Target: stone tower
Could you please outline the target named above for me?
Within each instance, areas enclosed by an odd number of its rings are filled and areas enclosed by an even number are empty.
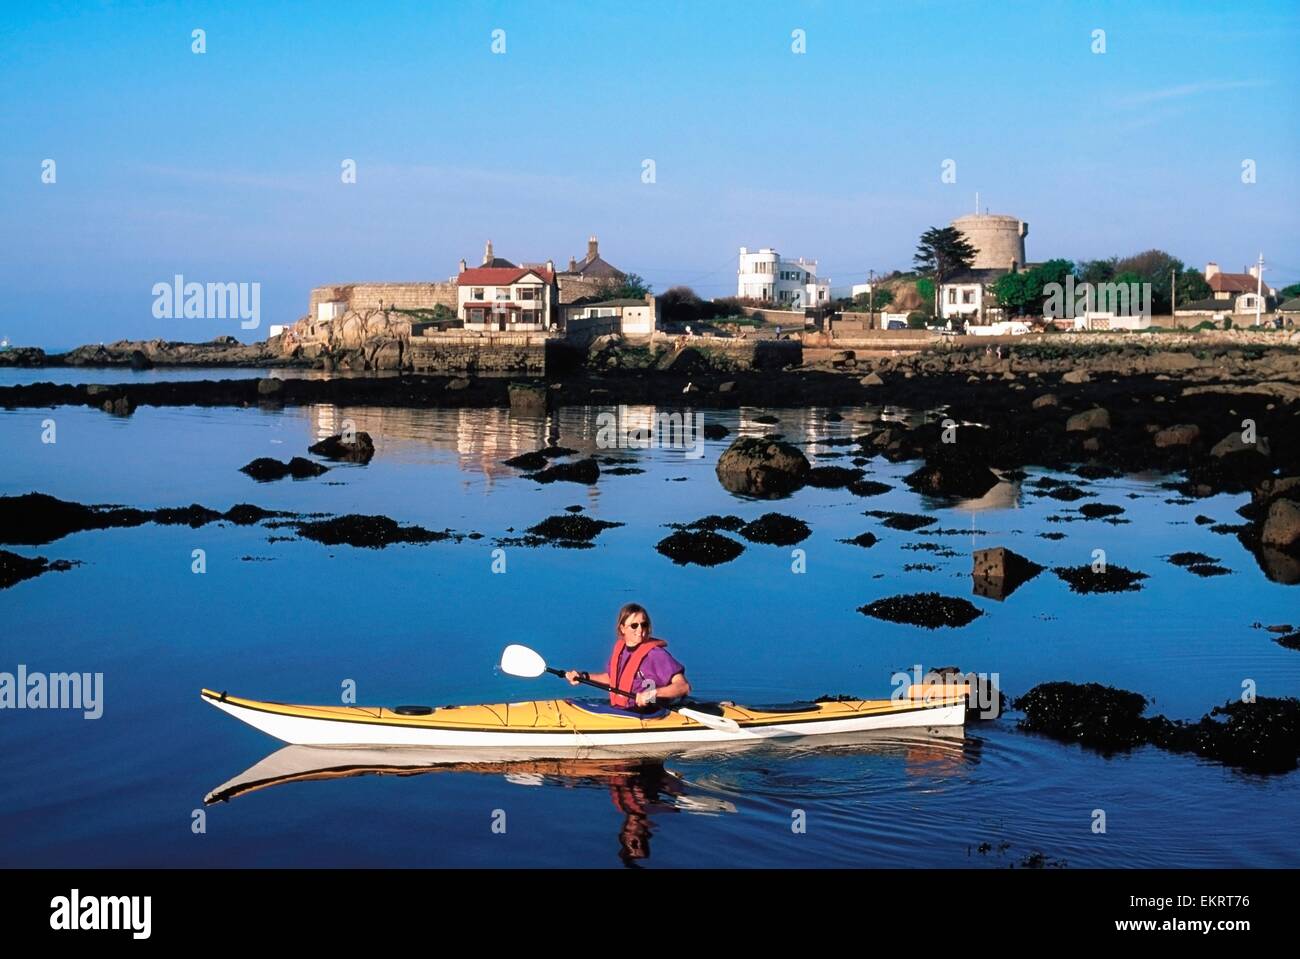
[[[1000,269],[1021,270],[1026,263],[1025,238],[1028,233],[1028,224],[1014,216],[976,213],[958,217],[952,221],[951,226],[959,230],[977,252],[972,264],[973,269]]]

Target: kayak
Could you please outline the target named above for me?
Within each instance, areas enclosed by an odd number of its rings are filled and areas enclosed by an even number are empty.
[[[967,707],[966,686],[911,687],[906,698],[832,701],[755,708],[731,704],[690,704],[693,710],[732,721],[734,728],[719,728],[670,711],[644,716],[613,709],[609,704],[568,699],[441,707],[375,707],[290,704],[253,700],[203,688],[201,697],[216,708],[281,741],[296,745],[331,746],[400,746],[470,750],[499,750],[536,757],[563,757],[599,749],[640,755],[701,745],[776,740],[895,729],[963,726]]]

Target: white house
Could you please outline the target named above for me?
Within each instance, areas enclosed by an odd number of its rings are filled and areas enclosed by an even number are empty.
[[[830,301],[830,279],[817,276],[817,261],[800,258],[796,260],[782,259],[775,249],[765,248],[752,252],[741,246],[739,254],[738,282],[737,293],[738,297],[776,303],[792,309],[800,309],[817,306]]]
[[[945,320],[959,318],[969,321],[981,322],[987,318],[990,311],[998,309],[997,302],[991,291],[992,283],[1009,272],[1005,269],[990,268],[986,269],[967,269],[948,278],[940,289],[940,317]]]
[[[588,303],[568,305],[563,307],[566,329],[576,330],[585,327],[609,327],[610,331],[633,336],[650,336],[658,326],[658,307],[654,294],[647,294],[644,299],[617,299]]]
[[[545,331],[553,327],[556,315],[557,289],[554,269],[547,267],[482,267],[462,269],[457,277],[457,316],[464,321],[465,330],[513,332]]]

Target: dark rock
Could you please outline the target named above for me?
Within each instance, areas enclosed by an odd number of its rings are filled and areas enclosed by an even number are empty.
[[[1125,511],[1123,507],[1117,505],[1096,503],[1083,504],[1079,509],[1080,514],[1090,519],[1096,519],[1123,514]]]
[[[44,556],[26,557],[0,549],[0,589],[6,589],[24,580],[29,579],[50,571],[65,571],[73,568],[73,563],[65,560],[48,561]]]
[[[720,457],[716,467],[716,473],[722,485],[731,492],[765,498],[773,498],[787,495],[802,486],[811,467],[803,453],[789,443],[741,436]]]
[[[887,484],[873,480],[861,479],[848,484],[847,489],[854,495],[866,498],[882,494],[889,491],[892,487]]]
[[[518,415],[536,416],[545,414],[547,410],[549,401],[549,393],[544,384],[520,383],[511,383],[508,387],[508,394],[511,412]]]
[[[706,423],[703,428],[703,435],[706,440],[719,440],[724,438],[731,432],[728,428],[720,424],[714,423]]]
[[[329,468],[300,457],[293,457],[290,462],[286,463],[267,457],[261,457],[245,465],[240,470],[259,482],[269,482],[291,476],[296,479],[310,478],[327,472]]]
[[[889,528],[906,531],[914,531],[938,522],[936,518],[918,514],[879,510],[869,510],[864,512],[865,515],[881,519],[884,526]]]
[[[861,613],[891,622],[913,625],[929,629],[944,627],[962,627],[984,614],[966,599],[945,596],[932,592],[895,596],[879,600],[858,608]]]
[[[873,546],[879,540],[872,532],[868,531],[850,539],[840,540],[841,542],[866,548]]]
[[[320,456],[335,460],[366,464],[372,460],[375,453],[375,447],[371,436],[366,432],[357,432],[348,440],[346,434],[333,435],[309,447],[308,452]]]
[[[807,538],[810,534],[810,529],[804,521],[777,513],[770,512],[747,524],[739,531],[741,536],[752,542],[783,546],[793,545]]]
[[[746,521],[741,517],[733,515],[725,515],[711,514],[678,528],[689,530],[715,532],[722,530],[733,532],[738,532],[746,525]]]
[[[859,479],[865,475],[865,471],[858,468],[849,468],[837,466],[818,466],[810,469],[805,478],[806,485],[821,488],[842,488]]]
[[[939,496],[953,496],[970,499],[978,499],[998,484],[1000,480],[986,465],[966,457],[948,456],[937,462],[928,463],[905,477],[904,482],[919,492]]]
[[[743,552],[744,548],[740,543],[714,532],[678,530],[659,542],[655,549],[678,565],[693,564],[704,566],[714,566],[733,560]]]
[[[521,454],[504,461],[504,464],[518,469],[531,471],[543,469],[547,464],[547,460],[541,451],[534,451]]]
[[[1136,591],[1141,590],[1140,581],[1149,577],[1144,573],[1130,570],[1114,564],[1106,564],[1101,571],[1094,571],[1090,564],[1076,567],[1057,567],[1053,570],[1057,576],[1069,584],[1072,591],[1080,593],[1102,593]]]
[[[623,523],[593,519],[583,515],[572,514],[552,516],[529,528],[528,532],[544,540],[551,541],[590,541],[605,529],[620,527]]]
[[[1027,714],[1018,724],[1021,729],[1044,734],[1059,740],[1078,743],[1107,752],[1127,750],[1147,742],[1148,726],[1142,715],[1149,701],[1140,694],[1094,683],[1048,682],[1036,686],[1015,701],[1015,708]]]
[[[295,525],[299,535],[326,545],[350,545],[356,547],[379,548],[398,543],[423,543],[443,541],[454,537],[450,531],[433,531],[417,526],[401,526],[391,517],[355,514],[349,514],[324,520],[300,522]]]
[[[600,473],[599,466],[594,458],[587,458],[570,463],[556,464],[538,472],[528,474],[530,479],[540,483],[547,484],[558,481],[566,481],[591,485],[597,483]]]

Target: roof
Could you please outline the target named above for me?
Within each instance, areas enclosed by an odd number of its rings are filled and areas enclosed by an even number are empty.
[[[1255,276],[1247,273],[1230,273],[1218,272],[1207,279],[1212,292],[1249,293],[1256,292],[1259,282]],[[1269,289],[1267,284],[1263,284],[1263,288],[1266,293]]]
[[[1233,301],[1218,299],[1211,297],[1184,304],[1180,303],[1176,305],[1176,312],[1212,312],[1216,313],[1231,312]]]
[[[616,299],[597,301],[585,301],[569,305],[584,307],[604,307],[627,306],[648,306],[648,301],[644,299],[628,298]]]
[[[497,267],[479,267],[467,269],[459,274],[457,280],[459,286],[474,285],[502,285],[511,284],[530,274],[538,275],[546,284],[554,284],[554,274],[544,269],[512,267],[507,268]]]
[[[1277,308],[1278,311],[1285,312],[1300,312],[1300,297],[1294,297],[1280,304]]]
[[[598,255],[589,257],[578,263],[576,269],[567,271],[564,275],[594,278],[623,279],[626,274],[614,267]]]

